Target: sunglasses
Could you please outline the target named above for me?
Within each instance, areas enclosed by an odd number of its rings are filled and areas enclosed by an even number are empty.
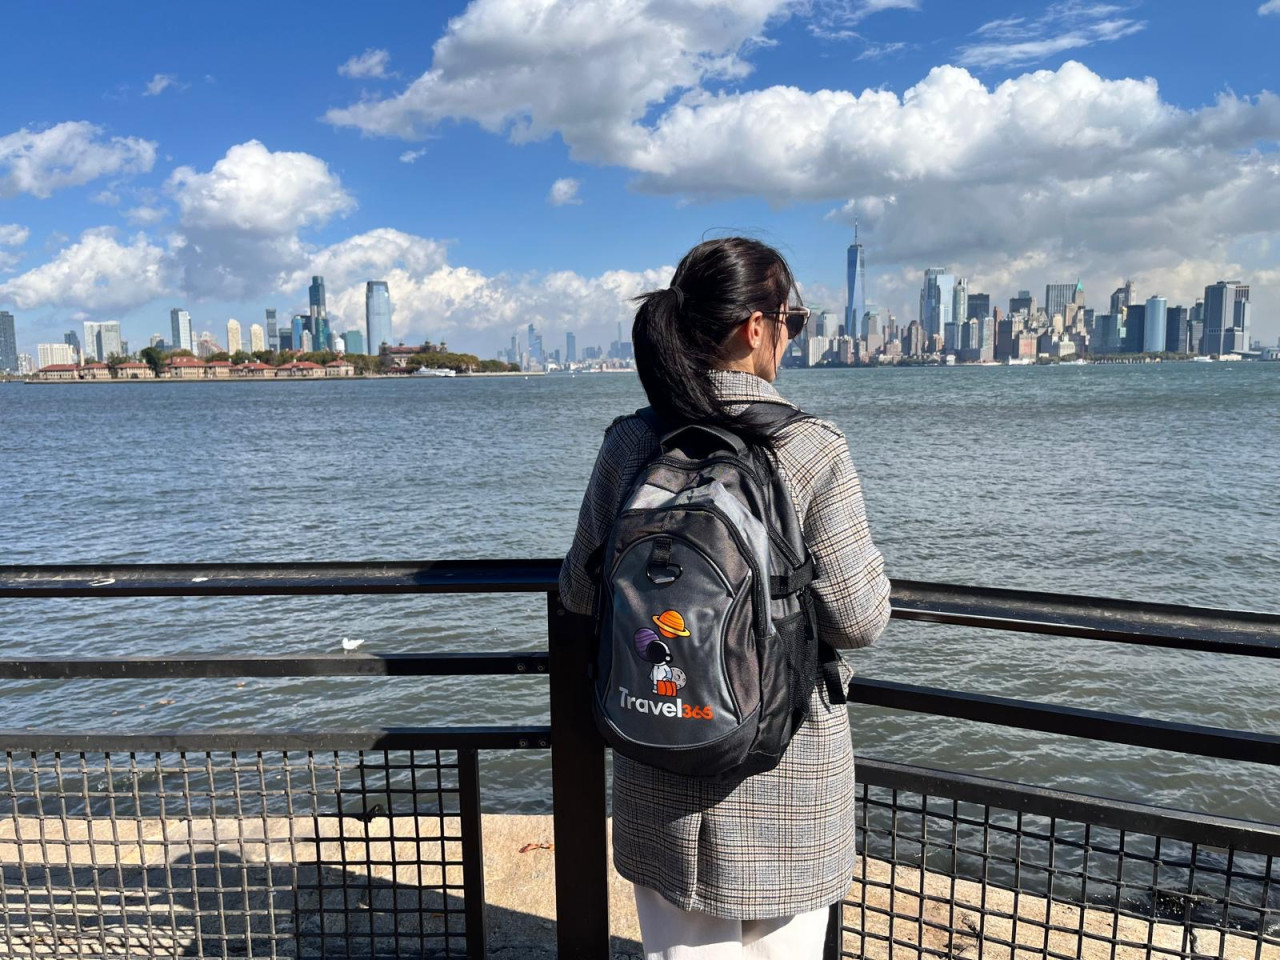
[[[801,306],[790,306],[784,311],[777,311],[769,315],[779,318],[786,323],[789,340],[793,340],[804,330],[811,313],[810,308]]]

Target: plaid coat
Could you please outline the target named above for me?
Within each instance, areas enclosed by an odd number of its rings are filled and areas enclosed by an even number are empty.
[[[847,892],[855,868],[854,761],[846,709],[830,706],[824,683],[815,685],[810,716],[797,731],[777,768],[733,782],[683,777],[613,754],[614,866],[623,877],[654,890],[680,908],[728,918],[758,919],[793,915],[833,904]],[[865,646],[876,639],[889,619],[889,588],[881,556],[869,534],[860,486],[843,434],[830,423],[804,418],[779,433],[779,460],[820,576],[813,584],[821,636],[838,649]],[[618,417],[606,432],[580,512],[575,538],[562,566],[559,583],[562,603],[573,612],[592,613],[595,585],[585,567],[588,556],[603,541],[638,470],[656,451],[657,439],[639,417]],[[743,371],[714,371],[712,377],[719,396],[730,401],[787,403],[767,381]],[[842,676],[847,684],[853,673],[842,661]]]

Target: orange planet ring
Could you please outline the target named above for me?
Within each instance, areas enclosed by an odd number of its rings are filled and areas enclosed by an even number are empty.
[[[650,619],[662,630],[676,636],[685,637],[691,636],[691,632],[684,628],[682,616],[679,618],[680,628],[673,627],[670,622],[661,619],[673,611],[665,611],[662,615],[654,616]]]

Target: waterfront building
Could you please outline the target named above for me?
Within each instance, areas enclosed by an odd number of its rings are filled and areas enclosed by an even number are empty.
[[[184,380],[201,379],[205,376],[205,362],[197,357],[187,356],[177,356],[169,359],[166,365],[160,369],[160,377],[166,379],[180,379]]]
[[[344,360],[335,360],[325,365],[323,374],[327,377],[349,377],[354,375],[354,366],[350,363]]]
[[[949,322],[944,326],[943,345],[944,352],[949,354],[958,352],[959,348],[960,333],[959,329],[960,325],[954,322]]]
[[[1117,354],[1121,351],[1123,329],[1120,324],[1119,318],[1111,313],[1095,317],[1093,342],[1091,352],[1101,355]]]
[[[313,337],[311,331],[304,329],[301,333],[299,345],[300,352],[305,353],[314,352],[315,348]]]
[[[1195,352],[1189,342],[1189,309],[1181,306],[1167,307],[1166,314],[1165,337],[1165,351],[1172,353],[1190,353]]]
[[[1163,297],[1154,294],[1146,303],[1144,313],[1144,325],[1143,352],[1152,353],[1159,353],[1165,349],[1167,312],[1167,300]]]
[[[194,350],[191,319],[187,311],[175,307],[170,310],[171,328],[171,336],[170,343],[174,349]]]
[[[232,377],[248,379],[263,379],[274,378],[276,374],[275,367],[265,363],[255,361],[241,364],[232,368]]]
[[[1023,329],[1014,339],[1014,359],[1027,359],[1034,360],[1037,356],[1037,336],[1032,332]]]
[[[976,319],[982,319],[991,315],[991,296],[986,293],[974,293],[968,295],[965,316],[965,320]]]
[[[1017,296],[1010,299],[1009,304],[1009,312],[1012,314],[1022,314],[1030,318],[1035,315],[1037,307],[1035,298],[1029,290],[1020,290]]]
[[[348,330],[342,336],[345,346],[345,353],[353,355],[365,355],[367,351],[363,332],[358,330]]]
[[[40,369],[55,365],[76,365],[78,361],[78,355],[73,347],[64,343],[57,344],[41,343],[37,345],[38,364]]]
[[[231,354],[239,352],[243,349],[243,341],[241,333],[241,326],[236,319],[230,318],[227,322],[226,326],[227,338],[227,352]]]
[[[1248,343],[1249,307],[1249,287],[1238,280],[1220,281],[1205,288],[1203,332],[1202,336],[1201,353],[1207,355],[1223,355],[1235,352],[1245,352]]]
[[[576,336],[574,332],[570,331],[566,333],[566,362],[570,364],[577,362],[577,357]]]
[[[1125,310],[1125,322],[1122,343],[1122,352],[1129,353],[1142,353],[1146,340],[1146,305],[1131,303]]]
[[[327,317],[327,309],[323,276],[313,276],[309,289],[309,315],[313,318]]]
[[[74,381],[80,379],[80,369],[78,365],[72,364],[55,363],[41,366],[37,373],[41,380],[64,381]]]
[[[919,320],[926,342],[931,342],[933,338],[942,338],[947,323],[952,322],[952,314],[955,278],[946,272],[946,268],[927,268],[925,272],[925,280],[921,291]]]
[[[261,324],[254,323],[250,327],[250,352],[263,352],[266,348],[266,338],[264,334],[264,330]]]
[[[108,380],[112,379],[111,369],[107,363],[93,361],[85,364],[81,368],[81,379],[88,380]]]
[[[1077,310],[1070,311],[1072,315],[1084,306],[1084,294],[1082,282],[1078,279],[1075,284],[1046,284],[1045,311],[1050,320],[1059,315],[1063,318],[1063,328],[1069,319],[1068,306],[1075,306]]]
[[[204,374],[208,378],[226,379],[231,376],[233,364],[228,360],[212,360],[206,362]]]
[[[925,345],[925,336],[922,324],[917,321],[912,321],[908,324],[902,340],[902,351],[905,356],[915,358],[923,356]]]
[[[318,364],[307,361],[296,361],[284,364],[275,369],[277,377],[294,378],[315,378],[325,376],[325,368]]]
[[[296,315],[292,318],[291,325],[290,349],[297,351],[302,349],[302,336],[309,324],[311,318],[307,315]]]
[[[155,373],[149,364],[136,361],[127,361],[116,366],[116,378],[141,380],[146,379],[155,379]]]
[[[76,362],[83,358],[83,348],[78,335],[75,331],[69,331],[64,334],[64,343],[74,348],[76,358]]]
[[[828,337],[816,335],[806,338],[805,351],[805,366],[814,367],[819,365],[827,352],[829,343]]]
[[[853,243],[848,247],[846,260],[847,300],[845,315],[845,329],[848,336],[856,338],[859,334],[858,326],[866,311],[865,294],[865,269],[863,248],[858,239],[858,226],[855,218]],[[865,335],[868,331],[863,330],[861,334]]]
[[[18,354],[17,349],[15,319],[12,313],[5,311],[0,311],[0,372],[18,373]]]
[[[1002,362],[1015,356],[1015,345],[1014,340],[1016,332],[1020,332],[1020,323],[1012,316],[1004,316],[995,325],[994,359]]]
[[[18,371],[19,375],[28,375],[36,372],[37,368],[36,364],[30,354],[21,352],[18,356]]]
[[[279,351],[284,352],[293,350],[293,337],[291,329],[283,329],[278,331],[279,345]]]
[[[265,321],[266,343],[265,349],[275,351],[279,349],[279,334],[277,324],[277,311],[273,308],[265,308]]]
[[[960,277],[955,280],[953,287],[952,302],[950,316],[950,321],[959,327],[963,325],[966,320],[968,304],[968,278]],[[961,336],[957,332],[957,339]]]

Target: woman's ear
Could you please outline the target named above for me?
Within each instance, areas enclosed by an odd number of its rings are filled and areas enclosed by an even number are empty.
[[[754,311],[743,326],[744,333],[747,345],[753,353],[764,338],[764,317],[762,311]]]

